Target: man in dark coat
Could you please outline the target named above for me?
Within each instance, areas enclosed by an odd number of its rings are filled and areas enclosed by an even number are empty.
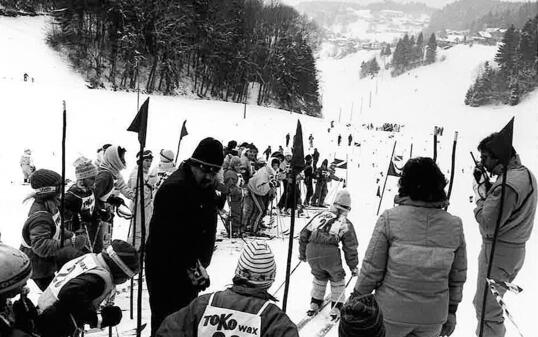
[[[166,316],[188,305],[201,291],[209,286],[209,277],[205,271],[211,260],[216,236],[218,199],[215,190],[217,173],[221,168],[224,159],[222,143],[212,138],[205,138],[199,144],[191,157],[182,163],[178,169],[165,181],[156,194],[147,244],[146,261],[146,277],[148,286],[150,305],[152,313],[151,328],[153,336]]]
[[[317,169],[317,165],[319,158],[320,155],[317,149],[318,148],[314,148],[314,151],[312,155],[313,163],[313,168],[315,172]]]

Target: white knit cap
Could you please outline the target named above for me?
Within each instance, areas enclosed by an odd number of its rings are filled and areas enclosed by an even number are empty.
[[[174,153],[172,150],[166,149],[162,149],[160,152],[160,160],[163,162],[172,162],[174,159]]]
[[[333,206],[337,208],[345,211],[349,211],[351,208],[351,198],[349,192],[345,189],[338,191],[338,192],[333,203]]]
[[[235,273],[235,275],[247,280],[253,285],[258,286],[261,288],[267,289],[271,286],[275,279],[276,273],[276,265],[272,251],[266,242],[258,240],[256,240],[247,244],[244,248],[238,261],[238,264]]]

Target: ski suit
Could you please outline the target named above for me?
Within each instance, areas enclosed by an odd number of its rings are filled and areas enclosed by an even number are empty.
[[[242,214],[243,194],[242,190],[243,180],[241,173],[237,172],[232,168],[225,171],[224,176],[225,194],[228,195],[228,201],[230,208],[230,218],[232,229],[232,234],[237,234],[241,231],[242,227]],[[229,231],[229,227],[225,229]]]
[[[339,246],[341,242],[346,262],[350,270],[354,270],[358,264],[358,242],[353,225],[349,220],[340,220],[335,213],[328,211],[324,211],[314,217],[300,233],[300,238],[299,255],[301,260],[306,260],[309,264],[314,278],[313,282],[312,297],[314,299],[323,301],[327,282],[331,280],[331,299],[334,303],[338,301],[343,302],[344,298],[340,297],[344,290],[345,286],[345,272],[342,265]]]
[[[525,255],[525,246],[531,234],[535,216],[538,190],[535,177],[526,167],[522,165],[520,159],[516,156],[509,162],[508,166],[504,204],[497,240],[493,264],[490,277],[496,280],[509,282],[513,281],[523,266]],[[477,206],[474,210],[475,217],[478,223],[483,240],[479,258],[477,288],[473,302],[479,326],[480,320],[485,282],[492,243],[492,239],[500,209],[502,175],[499,175],[496,182],[492,185],[485,198],[477,200]],[[484,336],[501,337],[505,335],[504,318],[502,310],[491,293],[487,294],[485,313]],[[501,296],[506,292],[502,289],[498,289]],[[481,327],[477,326],[477,334]]]
[[[325,198],[328,192],[327,184],[331,179],[331,172],[323,165],[316,171],[314,176],[316,180],[316,188],[312,200],[312,205],[322,207],[324,206]]]

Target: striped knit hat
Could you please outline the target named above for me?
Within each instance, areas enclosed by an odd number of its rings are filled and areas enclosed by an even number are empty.
[[[0,295],[6,294],[23,286],[30,277],[32,271],[30,261],[26,255],[20,251],[7,245],[0,243]]]
[[[94,166],[88,158],[82,157],[80,157],[74,162],[76,179],[79,180],[85,179],[97,176],[97,170],[96,166]]]
[[[269,289],[275,280],[276,270],[276,265],[272,251],[266,242],[257,240],[249,243],[245,246],[240,256],[236,270],[235,275],[248,281],[252,285],[265,289]]]

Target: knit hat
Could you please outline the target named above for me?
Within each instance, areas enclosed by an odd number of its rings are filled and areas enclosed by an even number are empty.
[[[52,170],[44,169],[39,169],[33,173],[30,177],[30,182],[31,186],[35,191],[36,196],[44,197],[53,196],[59,192],[59,187],[61,184],[62,179],[60,175]]]
[[[344,189],[339,191],[338,192],[333,203],[333,206],[338,209],[344,210],[345,211],[349,211],[351,208],[351,198],[349,192]]]
[[[7,245],[0,243],[0,295],[8,293],[23,286],[30,277],[31,275],[31,266],[30,261],[27,255],[16,249]]]
[[[211,137],[207,137],[200,142],[190,158],[191,163],[193,163],[198,166],[205,171],[213,171],[215,172],[221,169],[224,159],[223,148],[221,143],[217,140]]]
[[[174,159],[174,152],[171,150],[166,149],[162,149],[160,152],[160,158],[161,162],[172,162]]]
[[[228,150],[231,150],[237,147],[237,142],[234,140],[232,140],[228,142],[227,147]]]
[[[265,165],[267,162],[264,156],[258,156],[257,160],[256,160],[258,164],[262,165],[263,164]]]
[[[88,178],[95,177],[97,174],[97,169],[91,162],[88,158],[82,157],[80,157],[74,162],[76,179],[78,180],[82,180]]]
[[[246,244],[239,258],[237,267],[235,271],[235,275],[246,280],[253,285],[267,290],[274,283],[276,272],[276,265],[272,251],[266,242],[258,240],[256,240]]]
[[[341,310],[341,318],[338,330],[340,337],[350,337],[354,336],[369,337],[385,337],[385,328],[383,322],[383,316],[373,295],[368,293],[368,295],[352,297],[345,303]]]
[[[116,278],[123,278],[126,276],[130,278],[139,272],[139,257],[137,251],[132,245],[125,241],[116,239],[112,241],[111,245],[106,248],[102,253],[103,257],[110,268],[112,275]]]
[[[24,152],[26,155],[31,155],[32,152],[31,149],[25,149]]]

